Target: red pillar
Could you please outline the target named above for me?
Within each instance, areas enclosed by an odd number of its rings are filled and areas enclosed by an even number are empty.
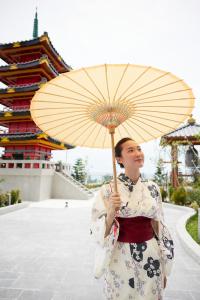
[[[178,187],[179,186],[178,177],[178,152],[177,145],[173,145],[172,143],[171,148],[171,159],[172,163],[171,178],[171,183],[174,188]]]

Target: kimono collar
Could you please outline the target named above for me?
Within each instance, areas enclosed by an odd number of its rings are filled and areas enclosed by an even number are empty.
[[[140,181],[142,178],[141,173],[140,175],[137,182],[136,183],[131,180],[128,176],[123,173],[120,173],[118,177],[119,180],[123,182],[126,187],[128,187],[129,191],[132,192],[133,190],[134,185],[136,185],[138,181]]]

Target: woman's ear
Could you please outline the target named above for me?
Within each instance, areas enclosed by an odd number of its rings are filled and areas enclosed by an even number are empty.
[[[121,163],[121,157],[116,157],[117,163]]]

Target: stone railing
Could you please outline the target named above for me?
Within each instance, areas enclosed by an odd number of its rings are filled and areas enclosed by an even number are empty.
[[[68,174],[70,174],[71,170],[71,165],[64,163],[61,165],[58,163],[52,161],[40,160],[9,160],[4,160],[0,159],[0,168],[13,169],[19,168],[22,169],[53,169],[56,171],[61,171],[60,168],[62,168],[62,172]]]
[[[93,192],[90,190],[83,184],[76,180],[70,175],[66,173],[64,173],[63,171],[61,172],[65,177],[66,178],[71,182],[76,185],[79,189],[85,192],[90,195],[93,195]]]

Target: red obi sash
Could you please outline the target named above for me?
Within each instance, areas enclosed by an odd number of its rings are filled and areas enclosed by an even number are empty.
[[[118,241],[120,242],[129,243],[141,243],[145,241],[149,240],[154,237],[154,232],[151,223],[151,219],[146,217],[139,216],[137,217],[126,218],[118,217],[116,218],[119,223],[120,226],[119,231]]]

